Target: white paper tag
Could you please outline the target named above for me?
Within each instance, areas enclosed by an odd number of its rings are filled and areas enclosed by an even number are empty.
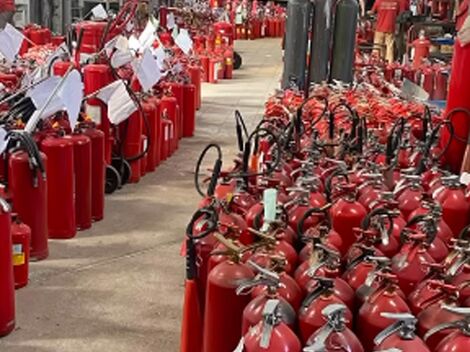
[[[98,125],[101,125],[102,116],[101,111],[101,107],[99,106],[86,104],[86,113],[92,120],[94,122]]]
[[[167,14],[167,27],[168,29],[172,29],[176,26],[174,14],[171,12]]]
[[[8,139],[6,139],[7,133],[7,131],[2,127],[0,127],[0,154],[2,154],[5,150],[7,146],[8,142]]]
[[[22,45],[24,39],[24,35],[14,27],[10,24],[8,22],[4,29],[0,31],[0,53],[4,56],[7,61],[11,62],[15,61],[17,55]]]
[[[470,173],[464,172],[460,177],[460,182],[465,185],[468,186],[470,183]]]
[[[143,141],[143,151],[146,151],[148,147],[148,138],[145,138]]]
[[[162,76],[160,68],[156,60],[149,49],[145,49],[142,59],[133,61],[132,66],[137,77],[144,91],[148,91],[160,80]]]
[[[239,344],[237,346],[233,352],[244,352],[244,347],[245,341],[243,336],[240,340]]]
[[[187,56],[193,47],[193,42],[189,35],[188,31],[185,29],[181,29],[180,33],[178,35],[175,39],[175,43]]]
[[[93,17],[96,19],[101,19],[101,20],[109,18],[106,10],[102,4],[98,4],[100,5],[95,6],[92,10]]]

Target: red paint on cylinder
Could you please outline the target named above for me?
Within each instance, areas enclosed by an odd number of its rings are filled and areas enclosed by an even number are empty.
[[[48,159],[47,177],[48,183],[48,212],[49,238],[60,239],[66,239],[73,238],[76,234],[76,220],[74,178],[74,157],[73,142],[69,139],[53,136],[47,136],[41,143],[41,149],[46,155]]]
[[[9,189],[12,195],[13,205],[13,209],[18,215],[23,222],[31,228],[31,249],[30,256],[36,260],[41,260],[47,258],[49,253],[48,246],[48,237],[49,229],[48,225],[47,180],[42,177],[42,175],[37,175],[37,184],[35,185],[33,181],[33,175],[29,166],[29,159],[27,153],[19,151],[10,155],[9,164]],[[44,164],[47,170],[47,158],[45,154],[41,153]]]

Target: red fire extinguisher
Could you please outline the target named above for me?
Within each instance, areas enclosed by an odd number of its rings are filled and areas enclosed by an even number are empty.
[[[183,137],[193,137],[195,129],[196,113],[196,90],[195,85],[191,84],[184,84],[183,87],[183,92],[184,104],[180,107],[183,118],[182,133]]]
[[[263,310],[267,302],[272,299],[275,299],[279,301],[279,315],[283,322],[293,329],[295,328],[296,316],[294,309],[287,300],[280,295],[277,291],[281,284],[280,278],[278,274],[262,267],[251,261],[246,262],[258,272],[257,276],[252,280],[241,282],[237,290],[237,294],[249,294],[252,289],[261,284],[267,286],[267,291],[254,297],[244,310],[243,314],[242,335],[244,335],[254,326],[263,320]]]
[[[13,205],[13,209],[18,215],[31,229],[31,258],[38,260],[46,259],[49,253],[48,246],[48,227],[47,184],[46,174],[47,160],[45,154],[41,153],[33,139],[27,134],[18,133],[10,135],[10,142],[15,143],[25,138],[29,140],[29,142],[22,141],[23,149],[12,152],[7,148],[6,154],[9,159],[9,169],[7,174],[8,178],[6,182],[9,191],[12,195]],[[38,166],[32,169],[30,167],[31,163]]]
[[[254,278],[254,274],[250,267],[245,264],[239,262],[239,249],[221,236],[216,235],[218,240],[224,244],[232,254],[232,260],[225,261],[216,266],[209,274],[207,282],[206,298],[205,301],[210,303],[205,306],[204,323],[203,352],[233,351],[239,342],[241,337],[241,331],[243,311],[251,299],[247,296],[237,296],[236,291],[241,280],[248,280]]]
[[[15,288],[18,289],[24,287],[28,284],[29,272],[30,249],[31,239],[31,229],[26,224],[22,223],[15,213],[12,217],[12,222],[11,231],[13,247],[13,262],[14,272]]]
[[[41,142],[41,149],[47,157],[48,161],[47,176],[49,184],[48,191],[48,212],[49,238],[62,239],[73,238],[76,234],[76,219],[75,200],[74,177],[74,156],[73,143],[70,139],[54,135],[50,135]]]
[[[318,285],[314,291],[310,292],[306,299],[304,301],[299,313],[299,325],[301,338],[304,343],[306,343],[312,334],[323,326],[327,321],[322,314],[323,309],[332,304],[340,304],[345,305],[345,303],[338,297],[334,294],[333,286],[334,288],[334,282],[332,279],[322,278],[318,278]],[[352,327],[352,312],[347,307],[345,314],[348,324],[347,322],[348,327]]]
[[[15,328],[15,302],[14,281],[14,277],[12,261],[12,249],[11,226],[11,222],[10,207],[4,199],[0,199],[0,273],[0,303],[0,336],[8,335]]]
[[[105,170],[106,166],[105,157],[105,135],[102,131],[95,128],[93,124],[89,123],[80,125],[81,132],[89,138],[90,138],[92,150],[91,163],[91,177],[92,175],[91,184],[91,215],[93,221],[101,221],[104,217],[104,208],[105,204],[104,200],[105,190]]]
[[[366,351],[371,351],[374,346],[373,340],[382,331],[389,326],[390,321],[379,314],[382,312],[401,313],[405,313],[410,311],[405,299],[400,295],[397,283],[397,277],[389,273],[380,273],[379,275],[381,282],[379,287],[365,302],[360,309],[357,317],[356,324],[362,328],[357,331],[359,338],[362,342]]]
[[[131,174],[129,180],[132,183],[138,183],[141,178],[141,155],[143,151],[141,138],[143,130],[143,118],[140,111],[136,111],[125,121],[119,126],[120,128],[121,143],[123,143],[122,151],[125,158],[134,158],[136,159],[129,162],[131,169]],[[138,155],[140,157],[135,158]]]
[[[315,352],[319,351],[328,352],[333,352],[339,350],[353,352],[362,352],[365,350],[357,337],[347,326],[347,321],[346,314],[347,310],[346,306],[339,304],[332,304],[323,309],[322,313],[328,322],[313,334],[309,339],[307,346],[302,350],[305,352]]]
[[[385,350],[389,348],[397,348],[406,351],[415,351],[430,352],[429,349],[421,338],[416,335],[416,326],[417,320],[411,313],[394,313],[382,312],[381,316],[388,319],[396,321],[390,325],[383,331],[375,337],[374,342],[376,346],[374,350]]]
[[[283,321],[280,316],[279,309],[279,300],[268,300],[263,310],[263,320],[248,332],[240,342],[238,347],[235,350],[235,352],[260,352],[264,351],[281,352],[301,352],[301,343],[296,335]]]
[[[433,335],[445,331],[447,336],[435,347],[434,352],[445,352],[449,351],[456,352],[464,352],[468,350],[468,346],[470,342],[470,333],[469,329],[470,315],[470,308],[447,306],[443,306],[442,308],[460,318],[450,322],[437,325],[428,331],[424,337],[427,342]]]
[[[77,229],[84,230],[91,227],[92,219],[92,150],[91,141],[89,137],[83,134],[78,133],[74,133],[65,137],[65,138],[71,140],[73,145],[74,177],[76,221]]]

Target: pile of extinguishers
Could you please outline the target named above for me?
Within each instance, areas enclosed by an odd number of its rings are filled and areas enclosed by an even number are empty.
[[[0,67],[0,138],[2,149],[0,168],[1,189],[0,212],[0,337],[9,334],[15,327],[15,290],[28,284],[29,260],[43,260],[49,256],[48,239],[72,239],[79,230],[87,229],[104,217],[105,193],[113,193],[127,183],[136,183],[174,153],[178,149],[180,139],[194,135],[196,111],[201,106],[201,76],[203,69],[197,51],[177,43],[179,35],[188,33],[190,45],[198,33],[190,27],[173,29],[173,37],[165,27],[152,26],[151,18],[142,33],[134,30],[132,24],[138,5],[138,1],[128,1],[116,16],[103,19],[83,20],[73,25],[64,37],[52,36],[49,30],[35,26],[27,27],[23,33],[25,38],[17,56],[9,62],[4,61]],[[144,61],[155,69],[149,74],[145,70]],[[140,46],[131,50],[132,40]]]
[[[215,352],[398,351],[467,351],[470,341],[468,326],[470,321],[470,240],[470,189],[461,183],[458,176],[447,171],[443,156],[448,145],[439,145],[439,135],[446,129],[453,137],[452,115],[469,111],[452,111],[445,119],[422,104],[401,99],[389,91],[382,93],[366,81],[352,88],[327,85],[316,87],[305,100],[302,92],[288,90],[279,92],[267,102],[264,116],[254,131],[248,131],[240,114],[236,112],[236,128],[239,151],[233,166],[222,169],[222,149],[216,145],[209,145],[198,160],[196,171],[196,186],[203,199],[188,225],[184,249],[187,265],[181,346],[181,352]],[[210,149],[218,153],[211,177],[204,179],[202,167]],[[209,180],[207,190],[203,189],[204,181]]]

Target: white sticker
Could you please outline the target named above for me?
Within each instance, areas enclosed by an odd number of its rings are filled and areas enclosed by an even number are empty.
[[[213,76],[214,81],[217,81],[218,79],[219,64],[217,61],[214,65],[214,78]]]
[[[169,126],[167,123],[165,126],[164,136],[164,140],[167,141],[169,140]]]
[[[170,126],[170,138],[173,139],[174,137],[174,126],[172,123]]]
[[[13,247],[13,254],[15,255],[24,253],[23,252],[23,245],[21,244],[14,244]]]
[[[86,113],[97,125],[101,125],[102,116],[101,113],[101,107],[99,106],[86,104]]]
[[[143,151],[146,151],[148,147],[148,140],[146,137],[143,141]]]

